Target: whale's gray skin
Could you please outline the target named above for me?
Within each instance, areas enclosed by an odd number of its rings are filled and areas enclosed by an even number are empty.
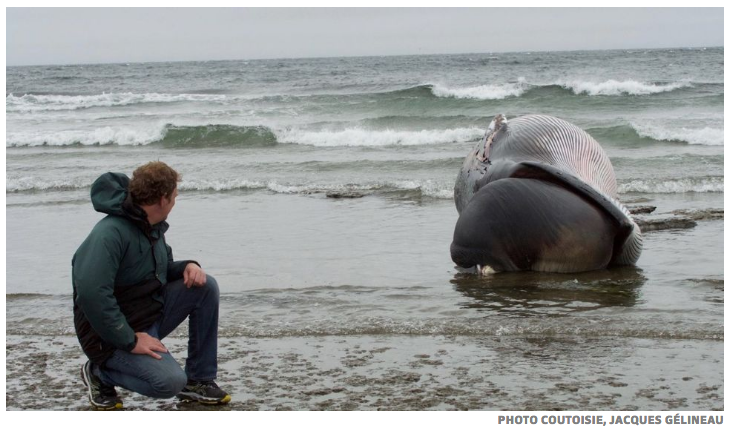
[[[642,234],[627,209],[618,202],[616,180],[611,162],[598,143],[580,128],[561,119],[543,115],[528,115],[507,121],[503,115],[497,115],[491,123],[484,138],[466,158],[456,181],[454,195],[459,216],[450,250],[453,261],[462,268],[477,268],[478,272],[529,270],[551,272],[577,272],[602,269],[612,265],[634,265],[639,258],[642,248]]]

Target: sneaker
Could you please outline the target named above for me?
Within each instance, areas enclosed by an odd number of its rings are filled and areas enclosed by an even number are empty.
[[[92,373],[91,362],[87,361],[81,368],[81,377],[84,384],[88,390],[89,400],[92,406],[98,410],[107,410],[122,409],[123,405],[114,387],[103,384],[101,380]]]
[[[189,381],[181,392],[177,396],[182,402],[196,402],[208,405],[213,405],[224,404],[230,402],[231,396],[220,388],[217,385],[214,381]]]

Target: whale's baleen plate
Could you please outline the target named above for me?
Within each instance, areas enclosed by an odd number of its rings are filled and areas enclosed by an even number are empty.
[[[529,270],[555,272],[576,272],[601,269],[611,265],[631,265],[636,263],[642,250],[642,238],[640,230],[628,211],[617,199],[616,179],[609,159],[596,141],[577,126],[551,116],[529,115],[507,121],[503,115],[498,115],[491,123],[484,138],[466,158],[455,185],[455,203],[460,216],[456,224],[451,251],[452,259],[460,267],[488,267],[496,271]]]

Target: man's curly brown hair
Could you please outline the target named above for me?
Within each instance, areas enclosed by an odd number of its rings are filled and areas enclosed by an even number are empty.
[[[149,205],[158,203],[162,197],[171,198],[181,177],[176,171],[163,162],[158,161],[154,162],[150,162],[139,167],[135,170],[129,185],[129,191],[132,197],[133,202],[138,205]]]

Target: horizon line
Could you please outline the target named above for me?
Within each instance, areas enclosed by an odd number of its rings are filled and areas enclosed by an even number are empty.
[[[120,61],[98,62],[66,63],[50,63],[18,64],[10,65],[6,64],[6,68],[13,67],[34,67],[57,66],[113,65],[148,64],[174,63],[215,62],[256,61],[298,60],[309,59],[309,60],[324,59],[351,58],[371,58],[394,57],[435,56],[464,55],[505,54],[530,54],[535,52],[548,53],[606,51],[639,51],[685,49],[713,49],[724,48],[724,45],[708,46],[701,45],[697,46],[684,46],[644,48],[620,48],[584,49],[542,50],[543,49],[518,51],[497,51],[475,52],[417,54],[359,55],[321,56],[286,57],[223,59],[195,60],[171,60],[149,61]]]

